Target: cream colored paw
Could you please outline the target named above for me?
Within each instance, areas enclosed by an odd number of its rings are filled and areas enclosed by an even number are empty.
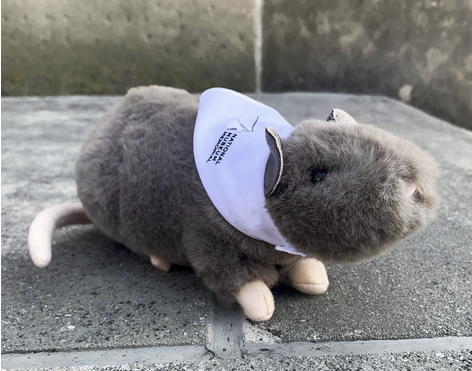
[[[294,263],[290,268],[287,274],[288,279],[292,287],[293,287],[300,292],[309,295],[316,295],[325,293],[329,285],[326,269],[323,263],[313,258],[305,258]]]
[[[243,309],[247,317],[252,320],[257,322],[269,320],[272,316],[274,311],[274,301],[273,296],[269,288],[264,282],[258,280],[244,284],[235,296],[235,298]]]
[[[173,264],[163,259],[156,256],[150,256],[150,260],[152,264],[153,265],[157,268],[165,272],[168,272],[170,269],[172,265]]]

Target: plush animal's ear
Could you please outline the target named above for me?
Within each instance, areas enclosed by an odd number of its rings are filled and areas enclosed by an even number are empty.
[[[264,193],[266,197],[268,197],[273,194],[278,185],[280,181],[283,169],[283,156],[282,149],[281,140],[278,134],[274,128],[267,126],[265,132],[266,140],[270,149],[270,153],[265,172],[264,181]]]
[[[343,123],[352,125],[354,124],[358,124],[351,116],[342,110],[338,109],[332,109],[328,118],[327,119],[328,123],[329,121],[333,121],[336,123]]]

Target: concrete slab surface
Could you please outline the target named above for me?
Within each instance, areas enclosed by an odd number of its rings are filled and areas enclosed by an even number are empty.
[[[115,366],[125,366],[133,364],[145,365],[190,363],[194,364],[211,361],[215,359],[244,359],[247,365],[253,359],[268,359],[285,358],[296,359],[321,357],[350,356],[354,357],[391,355],[395,357],[404,353],[434,354],[442,358],[446,352],[464,353],[472,348],[472,337],[445,337],[429,339],[386,340],[377,340],[346,342],[327,342],[321,343],[299,342],[280,344],[254,344],[246,343],[241,354],[221,357],[207,347],[199,346],[165,346],[141,348],[132,348],[63,352],[47,352],[23,354],[6,354],[2,356],[2,364],[5,369],[27,368],[35,369],[96,366],[94,367]],[[470,359],[467,355],[464,359]]]
[[[162,273],[145,260],[112,242],[90,226],[69,227],[57,232],[53,243],[53,260],[46,269],[35,268],[27,255],[27,232],[34,215],[49,205],[77,199],[73,175],[75,156],[90,130],[105,110],[115,103],[118,98],[92,98],[36,99],[32,98],[3,100],[2,108],[2,352],[25,352],[53,350],[193,344],[205,344],[212,311],[210,294],[190,270],[181,269],[168,273]]]
[[[73,177],[74,158],[90,130],[106,109],[119,99],[114,97],[59,97],[55,98],[7,98],[2,100],[2,353],[81,349],[121,348],[168,345],[207,345],[212,307],[210,294],[190,271],[182,269],[164,274],[101,235],[91,227],[69,227],[55,234],[52,265],[44,270],[33,267],[27,255],[26,239],[28,226],[37,212],[46,206],[76,199]],[[263,343],[336,341],[341,340],[423,338],[450,336],[472,336],[471,289],[472,269],[472,133],[427,115],[403,104],[381,97],[361,97],[333,94],[294,93],[252,95],[277,109],[293,124],[310,117],[325,118],[333,107],[344,109],[360,122],[369,122],[413,141],[432,154],[440,164],[442,177],[439,186],[442,202],[435,222],[392,252],[374,261],[353,266],[327,266],[331,284],[327,294],[319,297],[307,297],[283,286],[274,289],[276,310],[273,319],[265,323],[243,326],[244,338]],[[446,357],[425,353],[375,357],[359,356],[350,359],[351,367],[344,358],[338,358],[340,369],[361,367],[375,369],[383,362],[396,371],[396,364],[413,369],[421,364],[434,365],[438,370],[449,365],[461,367],[460,358],[471,356],[458,351]],[[246,367],[274,369],[326,368],[336,365],[320,358],[282,359],[274,360],[251,360]],[[244,359],[213,361],[205,364],[159,365],[156,369],[245,369]]]
[[[89,228],[85,230],[64,230],[56,239],[57,251],[50,266],[44,270],[33,267],[26,258],[2,258],[2,352],[54,351],[76,349],[193,344],[205,344],[211,317],[211,303],[208,292],[189,270],[179,270],[163,274],[143,259],[114,247],[112,243],[97,232]]]
[[[221,360],[217,359],[201,362],[178,362],[170,364],[154,364],[144,365],[139,363],[116,366],[94,366],[74,367],[54,368],[54,371],[150,371],[156,370],[169,371],[204,371],[211,370],[228,371],[263,370],[270,371],[281,370],[285,371],[314,370],[320,371],[343,370],[381,370],[402,371],[406,370],[415,371],[431,370],[442,371],[462,371],[472,369],[472,355],[467,351],[446,351],[444,352],[411,352],[394,354],[368,355],[355,355],[308,357],[296,357],[253,359],[237,359]],[[38,368],[23,368],[24,371],[38,370]],[[41,370],[53,370],[49,368],[41,368]]]

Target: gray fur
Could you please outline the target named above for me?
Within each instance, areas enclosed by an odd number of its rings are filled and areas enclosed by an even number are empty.
[[[243,284],[260,278],[270,287],[278,281],[280,272],[300,257],[277,251],[270,244],[250,238],[234,228],[218,213],[203,188],[194,162],[192,141],[199,100],[185,91],[162,87],[141,87],[130,90],[124,99],[104,117],[82,148],[76,167],[76,178],[78,194],[87,215],[102,232],[143,256],[156,255],[172,263],[191,266],[208,287],[223,299],[234,300],[233,296]],[[437,166],[430,157],[411,143],[369,125],[346,125],[313,120],[300,123],[289,138],[281,140],[284,166],[280,183],[267,199],[266,206],[280,231],[297,249],[323,261],[353,262],[367,259],[379,254],[432,219],[437,197],[433,188]],[[311,182],[312,170],[320,167],[330,170],[324,182],[317,184]],[[411,200],[401,193],[403,182],[414,182],[418,189]]]
[[[384,252],[397,241],[406,237],[433,219],[437,196],[433,188],[438,166],[430,156],[410,142],[370,125],[342,125],[310,120],[301,123],[288,139],[283,141],[283,148],[285,168],[278,188],[265,204],[281,233],[298,249],[323,261],[354,262],[371,258]],[[326,169],[330,172],[322,183],[314,184],[310,181],[310,175],[314,169]],[[416,184],[417,190],[411,198],[406,195],[403,188],[410,183]]]

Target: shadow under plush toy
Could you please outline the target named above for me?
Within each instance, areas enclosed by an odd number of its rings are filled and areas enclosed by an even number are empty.
[[[261,321],[270,319],[275,309],[270,288],[283,276],[297,290],[306,294],[321,294],[327,290],[328,280],[323,261],[346,263],[366,260],[387,251],[392,245],[432,220],[437,199],[434,187],[438,167],[430,156],[410,142],[370,125],[357,124],[352,117],[340,110],[333,110],[327,121],[307,120],[293,128],[277,111],[236,92],[218,88],[205,91],[200,99],[182,90],[164,87],[138,87],[130,90],[123,100],[108,113],[92,133],[80,152],[76,167],[76,184],[81,203],[57,205],[41,212],[31,225],[29,236],[30,255],[37,266],[44,267],[51,261],[51,240],[54,229],[65,225],[92,223],[105,234],[139,254],[149,257],[152,264],[167,272],[172,264],[190,265],[209,289],[225,300],[237,300],[250,320]]]

